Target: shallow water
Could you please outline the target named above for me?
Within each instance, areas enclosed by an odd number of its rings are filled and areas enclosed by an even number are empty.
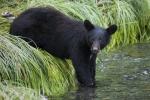
[[[59,99],[60,100],[150,100],[150,44],[146,43],[148,44],[141,44],[131,45],[120,49],[106,55],[100,55],[101,60],[100,62],[98,61],[97,67],[97,71],[96,80],[97,80],[96,84],[97,84],[96,88],[81,88],[77,91],[73,91],[68,93],[64,96]]]

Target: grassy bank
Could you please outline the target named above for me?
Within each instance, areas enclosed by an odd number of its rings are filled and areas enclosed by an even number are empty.
[[[65,60],[63,61],[58,58],[55,58],[46,52],[44,51],[39,50],[38,48],[36,49],[30,46],[24,41],[20,38],[9,35],[4,34],[3,36],[1,33],[0,38],[0,65],[1,69],[0,72],[1,78],[1,82],[7,81],[8,84],[12,84],[12,83],[16,86],[20,85],[23,86],[34,89],[39,93],[49,95],[59,95],[64,93],[70,89],[71,88],[75,88],[75,82],[74,71],[70,61]]]

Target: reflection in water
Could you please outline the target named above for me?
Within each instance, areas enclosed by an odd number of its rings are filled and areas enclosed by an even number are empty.
[[[76,92],[75,96],[76,94],[75,100],[94,100],[95,94],[95,88],[78,88],[80,89]]]
[[[76,91],[73,91],[64,95],[61,99],[56,99],[56,98],[52,100],[96,100],[93,98],[96,98],[96,93],[95,95],[96,91],[95,93],[96,88],[92,88],[82,87],[78,87],[80,88]]]

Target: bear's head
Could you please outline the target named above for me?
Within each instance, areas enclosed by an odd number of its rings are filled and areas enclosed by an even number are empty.
[[[110,40],[112,34],[116,32],[117,28],[117,27],[116,25],[112,25],[105,29],[97,26],[94,26],[90,21],[86,20],[84,21],[84,25],[87,31],[87,39],[86,37],[87,42],[91,49],[91,52],[95,54],[96,54],[105,47],[106,47]]]

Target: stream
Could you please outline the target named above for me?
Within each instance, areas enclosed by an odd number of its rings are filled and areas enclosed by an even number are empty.
[[[94,88],[81,88],[77,91],[71,91],[58,99],[59,100],[150,100],[150,43],[146,43],[144,44],[140,44],[130,45],[116,50],[108,54],[100,54],[99,57],[101,60],[97,62],[96,83],[96,87]]]

